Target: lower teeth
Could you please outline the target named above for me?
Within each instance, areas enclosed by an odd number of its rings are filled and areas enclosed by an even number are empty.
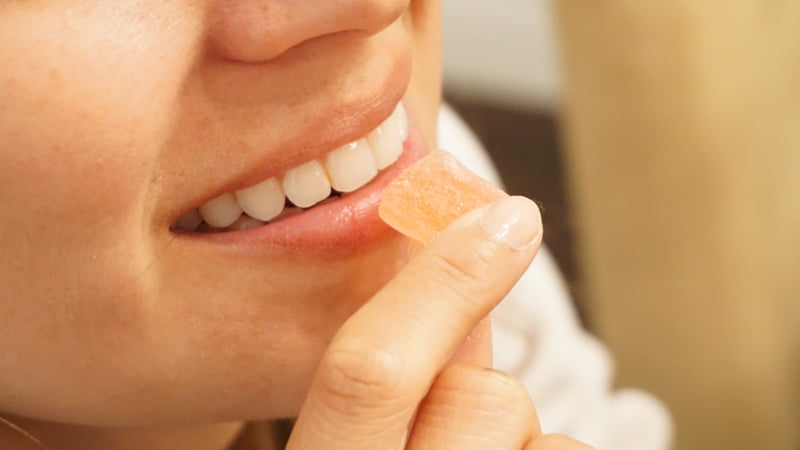
[[[228,227],[225,228],[225,231],[238,231],[245,230],[262,226],[266,223],[265,222],[251,217],[243,213],[238,220]]]
[[[309,208],[304,209],[296,206],[287,199],[286,204],[281,214],[267,222],[262,221],[251,217],[246,214],[242,214],[233,224],[225,228],[218,228],[210,225],[203,221],[196,225],[193,221],[182,218],[175,227],[177,230],[200,233],[216,233],[230,231],[240,231],[260,227],[292,215],[294,215],[317,206],[321,206],[336,200],[344,196],[341,192],[333,190],[329,197]],[[186,217],[192,216],[187,213]],[[198,220],[201,220],[198,213]]]
[[[287,201],[287,205],[281,213],[281,214],[268,222],[264,222],[260,220],[251,217],[246,214],[242,214],[240,218],[230,226],[223,228],[212,227],[205,222],[203,222],[193,230],[182,230],[185,231],[190,231],[198,233],[216,233],[230,231],[240,231],[260,227],[302,212],[317,206],[321,206],[332,202],[341,198],[341,194],[334,192],[331,196],[309,208],[304,209],[297,207]]]

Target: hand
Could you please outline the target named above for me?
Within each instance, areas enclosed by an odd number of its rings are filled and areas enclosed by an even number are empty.
[[[510,376],[485,367],[491,364],[484,339],[473,341],[456,351],[475,327],[507,293],[532,260],[541,242],[541,219],[536,205],[526,198],[510,197],[470,213],[455,222],[415,256],[405,268],[341,327],[324,355],[287,447],[291,450],[310,449],[491,449],[564,450],[589,448],[574,441],[559,436],[542,436],[533,404],[521,384]],[[472,364],[446,365],[456,352],[458,361]]]

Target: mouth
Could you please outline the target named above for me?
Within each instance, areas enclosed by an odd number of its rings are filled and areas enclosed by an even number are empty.
[[[297,249],[301,247],[318,248],[340,247],[362,241],[388,229],[377,219],[377,205],[383,188],[405,168],[427,152],[420,136],[402,103],[398,103],[391,115],[364,137],[332,150],[321,158],[308,161],[250,187],[224,193],[183,214],[171,227],[172,231],[182,238],[198,238],[221,244],[241,243],[249,246],[258,242],[264,242],[273,246]]]

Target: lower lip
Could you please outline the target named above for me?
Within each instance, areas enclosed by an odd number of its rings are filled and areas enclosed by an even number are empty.
[[[261,250],[325,253],[337,252],[350,252],[390,236],[396,236],[395,232],[380,220],[377,213],[379,201],[384,188],[406,168],[426,154],[428,150],[413,117],[409,114],[409,133],[404,145],[404,151],[394,164],[381,172],[365,186],[336,200],[312,208],[301,213],[289,216],[264,226],[240,231],[213,233],[190,233],[182,234],[182,238],[203,240],[208,244],[223,247],[234,252],[238,248],[246,251]]]

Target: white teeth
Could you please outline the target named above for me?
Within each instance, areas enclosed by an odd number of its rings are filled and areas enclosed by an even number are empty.
[[[198,208],[200,214],[208,225],[213,227],[222,228],[226,227],[234,223],[242,213],[242,210],[237,202],[233,193],[225,193],[207,202]]]
[[[341,192],[351,192],[363,186],[378,174],[378,169],[369,144],[365,138],[343,146],[329,154],[326,161],[326,168],[333,188]]]
[[[241,230],[261,226],[265,223],[298,213],[329,198],[332,188],[344,194],[355,191],[364,186],[382,170],[394,164],[403,152],[403,146],[408,134],[408,120],[403,104],[398,104],[390,117],[364,138],[336,149],[325,157],[324,164],[316,160],[308,162],[287,171],[282,178],[271,178],[257,185],[231,193],[227,193],[208,201],[197,209],[184,214],[175,224],[176,229],[189,231],[212,232],[224,230]],[[297,207],[285,208],[286,198]],[[328,201],[337,201],[336,197]]]
[[[393,164],[399,157],[402,152],[404,139],[402,132],[401,115],[404,121],[404,112],[398,110],[402,107],[399,104],[392,115],[388,118],[377,128],[368,135],[368,140],[378,169],[381,170]]]
[[[177,229],[187,231],[195,231],[200,225],[203,221],[203,218],[200,214],[196,208],[186,213],[178,219],[175,226]]]
[[[266,223],[265,222],[251,217],[247,215],[243,214],[232,224],[226,228],[226,231],[238,231],[245,230],[262,226]]]
[[[402,103],[399,103],[396,108],[392,115],[397,119],[400,125],[400,132],[401,142],[405,140],[408,136],[408,118]]]
[[[284,209],[282,213],[277,217],[273,220],[278,220],[287,217],[303,212],[303,209],[298,207],[289,207]]]
[[[279,182],[275,178],[271,178],[252,187],[236,191],[235,196],[241,208],[251,217],[264,221],[268,221],[279,215],[283,210],[285,203],[285,196]]]
[[[311,161],[298,167],[289,170],[284,177],[282,184],[283,189],[288,199],[297,206],[304,208],[310,207],[328,197],[331,191],[331,186],[327,176],[321,164],[316,161]]]

